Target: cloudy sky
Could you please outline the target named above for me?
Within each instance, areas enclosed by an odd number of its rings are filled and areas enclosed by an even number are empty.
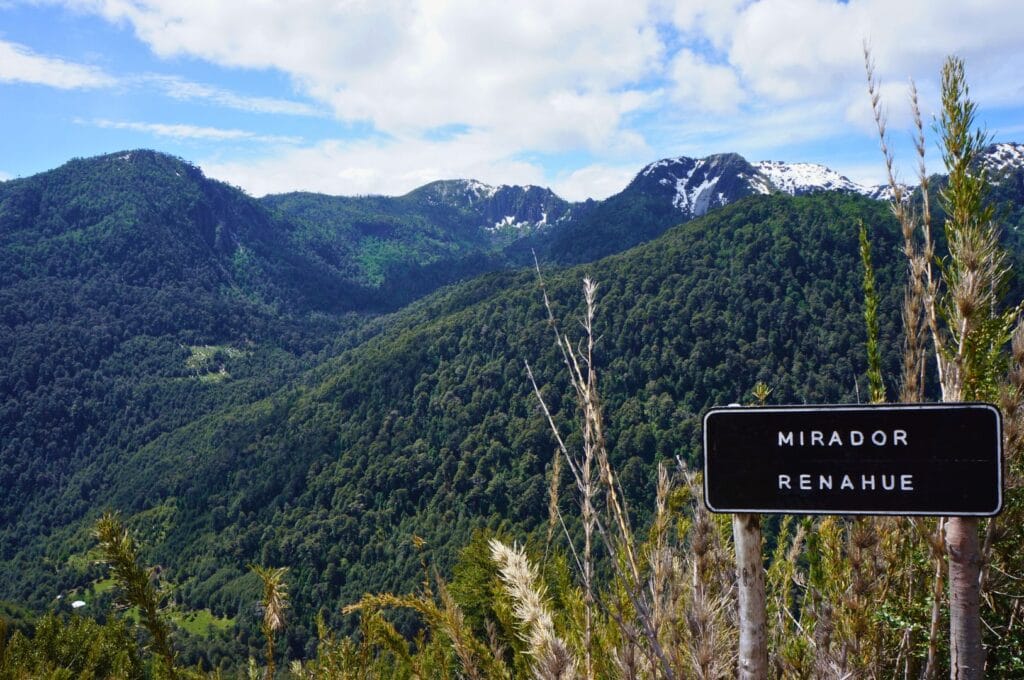
[[[72,158],[135,148],[156,148],[196,162],[209,175],[239,185],[255,196],[299,189],[336,194],[401,194],[436,178],[472,178],[492,183],[549,185],[567,199],[602,198],[620,190],[644,164],[664,157],[736,151],[750,160],[819,161],[861,182],[881,182],[882,171],[865,89],[862,44],[869,42],[882,83],[893,136],[901,151],[908,147],[907,78],[916,79],[926,116],[937,111],[937,74],[947,53],[962,56],[983,121],[997,141],[1024,141],[1024,4],[1016,0],[751,0],[501,0],[35,0],[0,0],[0,179],[31,175]],[[904,155],[907,179],[914,166]]]

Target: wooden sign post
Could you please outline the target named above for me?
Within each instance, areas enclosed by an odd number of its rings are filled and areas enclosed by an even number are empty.
[[[740,643],[738,673],[744,679],[767,677],[764,584],[759,515],[763,513],[869,515],[994,516],[1002,510],[1002,436],[1000,411],[992,405],[979,403],[727,408],[710,410],[704,420],[704,501],[711,512],[732,513],[739,584]]]

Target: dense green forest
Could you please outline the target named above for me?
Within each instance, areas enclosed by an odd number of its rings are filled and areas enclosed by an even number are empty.
[[[440,286],[502,267],[504,263],[497,246],[476,220],[476,214],[445,203],[435,205],[412,194],[399,200],[382,197],[349,198],[297,193],[265,197],[261,203],[296,224],[293,240],[295,246],[339,279],[364,287],[379,309],[395,309]]]
[[[477,300],[465,305],[463,287],[445,290],[388,321],[388,329],[312,369],[280,389],[272,390],[271,356],[241,344],[220,358],[230,379],[206,382],[189,374],[187,351],[169,346],[178,375],[151,370],[147,382],[159,398],[182,401],[179,423],[158,417],[166,431],[120,445],[116,455],[91,457],[60,485],[64,493],[25,503],[4,545],[6,598],[44,606],[59,592],[100,579],[99,569],[80,558],[91,546],[86,528],[101,506],[119,509],[142,534],[153,562],[164,566],[187,607],[236,618],[252,598],[253,580],[244,567],[249,562],[292,565],[296,623],[287,631],[293,656],[310,652],[312,618],[322,608],[333,626],[347,628],[339,608],[368,591],[401,590],[416,579],[420,562],[408,539],[415,532],[431,545],[441,568],[448,568],[475,528],[488,525],[528,532],[539,524],[546,504],[546,472],[554,445],[525,379],[523,360],[533,362],[557,413],[563,392],[534,272],[492,274],[466,285]],[[855,401],[863,368],[856,221],[871,222],[879,252],[896,250],[895,231],[884,205],[864,199],[828,195],[797,199],[781,197],[749,199],[677,229],[649,245],[580,269],[549,273],[550,294],[563,315],[576,315],[578,281],[587,272],[600,282],[600,355],[614,462],[631,497],[651,497],[653,462],[678,455],[696,460],[701,412],[709,406],[737,400],[758,380],[770,382],[782,403]],[[880,268],[886,337],[895,339],[896,295],[902,280],[898,266]],[[125,401],[161,414],[163,403],[126,396]],[[179,396],[171,398],[163,383],[178,381]]]
[[[423,540],[433,566],[448,574],[478,530],[537,537],[544,533],[555,443],[525,375],[524,360],[532,365],[546,400],[573,443],[571,391],[561,372],[535,271],[507,266],[523,257],[531,238],[511,247],[472,236],[467,216],[459,234],[430,234],[427,208],[407,234],[390,206],[293,195],[254,201],[235,189],[207,180],[189,164],[146,151],[73,162],[46,175],[0,184],[0,443],[0,566],[0,614],[24,631],[40,611],[65,611],[80,597],[93,614],[106,611],[114,596],[90,531],[101,510],[116,509],[142,541],[144,558],[173,584],[185,661],[215,667],[259,654],[258,580],[247,564],[288,565],[293,616],[280,642],[287,658],[310,658],[317,650],[316,617],[341,634],[356,630],[359,618],[341,610],[368,592],[406,592],[422,578]],[[857,226],[869,224],[876,260],[885,374],[893,391],[900,347],[899,314],[905,270],[898,231],[887,205],[860,197],[822,194],[804,197],[760,196],[744,199],[621,254],[570,269],[543,266],[547,289],[559,319],[580,317],[579,281],[589,275],[598,286],[597,353],[609,450],[638,527],[650,521],[660,460],[698,460],[701,414],[710,406],[743,400],[756,382],[768,383],[775,403],[849,402],[867,399]],[[584,209],[632,244],[656,236],[671,214],[656,204],[622,202]],[[1004,219],[1006,243],[1020,260],[1021,172],[1000,182],[994,196]],[[537,251],[553,261],[587,261],[612,249],[597,230]],[[417,625],[413,616],[399,614],[395,623],[406,633]],[[117,639],[125,633],[111,622],[101,635]],[[98,639],[99,633],[83,622],[77,635]],[[375,249],[347,250],[347,238]]]
[[[513,253],[523,253],[525,243],[537,243],[559,221],[577,220],[587,212],[584,205],[572,205],[541,187],[490,187],[466,180],[437,181],[400,197],[369,196],[341,197],[302,193],[266,196],[260,202],[298,224],[294,241],[337,272],[340,278],[380,289],[379,296],[395,308],[439,286],[500,268],[509,262]],[[668,216],[662,216],[661,230],[672,224]],[[503,249],[520,240],[507,254]]]

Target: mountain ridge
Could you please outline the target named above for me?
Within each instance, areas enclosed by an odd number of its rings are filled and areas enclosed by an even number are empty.
[[[208,178],[192,163],[153,151],[132,150],[72,161],[49,172],[2,183],[7,217],[6,238],[33,219],[31,185],[80,171],[123,178],[109,187],[91,180],[90,188],[49,203],[43,234],[95,217],[94,224],[104,220],[102,200],[120,185],[122,197],[105,209],[122,232],[128,224],[141,224],[139,214],[179,192],[192,193],[191,203],[162,206],[142,221],[194,229],[194,238],[215,256],[223,285],[245,290],[247,281],[266,280],[265,272],[289,270],[293,281],[305,280],[296,290],[275,292],[273,297],[310,308],[391,311],[436,288],[505,266],[528,266],[535,254],[540,260],[568,264],[584,262],[627,249],[663,233],[667,229],[748,196],[775,193],[798,195],[827,191],[865,195],[875,199],[888,199],[889,188],[860,185],[822,165],[773,161],[750,162],[736,153],[722,153],[698,159],[683,156],[663,159],[645,165],[623,190],[601,201],[568,202],[546,186],[492,185],[469,179],[436,180],[400,196],[334,196],[305,192],[272,194],[256,200],[233,187]],[[1023,194],[1024,144],[1004,143],[991,145],[979,163],[1005,185],[999,195]],[[142,178],[137,198],[124,172],[143,163],[160,169],[167,181]],[[157,271],[168,264],[160,259],[142,270]],[[64,260],[81,260],[82,254],[70,250]],[[125,232],[120,237],[126,249],[133,237]]]

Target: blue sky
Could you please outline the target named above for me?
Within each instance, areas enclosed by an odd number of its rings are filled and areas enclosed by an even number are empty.
[[[664,157],[736,151],[750,159],[819,162],[864,183],[881,183],[883,172],[864,84],[862,43],[871,43],[894,141],[908,180],[914,167],[908,148],[907,81],[915,78],[926,117],[937,110],[938,68],[950,52],[963,57],[982,120],[997,141],[1024,141],[1024,4],[1014,0],[903,0],[755,0],[585,0],[490,2],[483,0],[305,0],[301,2],[189,0],[0,0],[0,179],[31,175],[76,157],[150,147],[194,161],[210,176],[236,184],[256,196],[299,189],[336,194],[401,194],[434,179],[464,177],[495,184],[540,184],[574,200],[615,194],[645,164]]]

